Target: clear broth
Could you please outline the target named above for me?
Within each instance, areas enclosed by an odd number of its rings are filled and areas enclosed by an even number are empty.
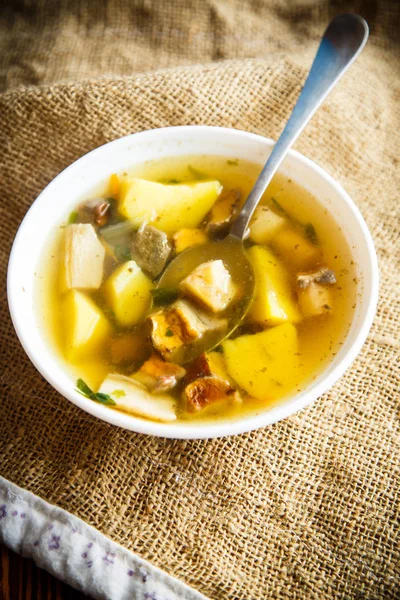
[[[332,217],[317,201],[312,195],[295,182],[278,173],[273,179],[260,204],[270,204],[273,197],[293,217],[304,223],[311,222],[316,229],[325,264],[334,270],[338,282],[332,286],[334,310],[327,316],[304,320],[297,325],[301,362],[298,383],[291,393],[300,391],[306,387],[336,355],[350,327],[355,306],[357,290],[356,270],[350,252],[341,230]],[[50,344],[69,372],[75,377],[82,377],[93,389],[97,389],[108,373],[118,372],[127,373],[112,364],[106,352],[72,364],[66,361],[63,355],[63,316],[60,308],[62,295],[59,289],[58,278],[61,256],[62,224],[56,230],[48,245],[37,275],[36,297],[42,326]],[[216,156],[187,156],[150,161],[132,169],[128,175],[165,183],[174,181],[187,182],[202,179],[218,179],[225,189],[240,188],[243,200],[247,197],[261,169],[260,165],[245,161]],[[247,399],[240,405],[229,406],[224,403],[209,406],[199,414],[191,415],[185,413],[178,418],[183,420],[194,419],[199,423],[215,419],[233,420],[277,404],[287,397],[287,392],[284,397],[264,400]],[[90,196],[76,199],[76,204],[94,197],[106,196],[107,181],[97,187]],[[290,264],[286,264],[289,271],[293,274]]]

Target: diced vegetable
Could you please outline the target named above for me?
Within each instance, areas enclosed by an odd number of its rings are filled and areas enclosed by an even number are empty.
[[[120,181],[119,177],[115,174],[110,175],[109,186],[109,193],[111,197],[117,200],[119,196],[120,188]]]
[[[230,378],[227,371],[223,355],[213,350],[212,352],[204,353],[198,357],[187,366],[187,372],[185,378],[185,384],[189,383],[194,380],[201,377],[217,377],[227,382],[231,382]]]
[[[310,282],[306,288],[299,291],[299,304],[304,317],[308,318],[329,313],[332,309],[332,293],[330,288],[320,283],[314,282]]]
[[[98,238],[93,226],[89,224],[70,224],[65,231],[65,246],[64,265],[62,271],[63,287],[69,289],[98,289],[102,283],[104,264],[105,250]]]
[[[100,234],[104,239],[108,243],[114,246],[119,244],[120,245],[129,245],[131,241],[133,231],[135,230],[135,226],[129,221],[121,221],[123,222],[116,223],[103,228],[100,230]]]
[[[287,221],[284,217],[277,214],[268,207],[264,206],[258,206],[255,211],[252,219],[250,223],[250,239],[258,244],[268,244],[272,239],[287,223]]]
[[[190,247],[203,244],[207,242],[208,238],[206,234],[203,230],[199,229],[192,229],[184,228],[175,233],[173,237],[174,244],[176,253],[178,254]]]
[[[153,279],[157,277],[163,270],[172,252],[172,247],[168,240],[167,234],[149,225],[145,225],[140,228],[134,237],[131,246],[132,257],[137,263],[141,269]]]
[[[208,314],[184,300],[177,300],[167,309],[154,313],[149,316],[149,320],[152,328],[151,338],[155,349],[159,351],[166,360],[175,360],[180,350],[185,344],[189,344],[194,341],[201,339],[206,332],[212,332],[222,330],[227,327],[227,321]]]
[[[184,396],[188,412],[197,412],[214,403],[227,401],[234,402],[241,402],[240,396],[236,389],[222,379],[207,376],[196,379],[185,387]]]
[[[64,351],[67,358],[72,361],[82,358],[91,353],[97,352],[101,351],[105,343],[107,337],[111,332],[111,328],[106,318],[100,308],[85,294],[76,290],[72,290],[64,296],[62,308],[64,339]]]
[[[152,341],[154,346],[166,359],[170,358],[173,360],[178,350],[184,345],[201,338],[207,329],[206,325],[200,320],[197,313],[189,303],[182,300],[178,300],[167,309],[153,314],[149,317],[152,327]]]
[[[336,277],[334,271],[326,267],[322,267],[316,271],[299,273],[296,278],[298,287],[305,290],[311,282],[315,282],[323,284],[332,284],[336,283]]]
[[[135,261],[128,261],[115,269],[115,270],[105,283],[103,291],[105,299],[113,312],[117,321],[121,326],[128,327],[138,323],[143,316],[147,308],[150,306],[152,283],[148,278],[141,270]]]
[[[110,396],[114,400],[116,404],[115,408],[154,420],[163,422],[167,422],[176,420],[176,401],[171,397],[166,395],[154,397],[143,385],[131,378],[118,374],[109,374],[100,387],[99,392]]]
[[[253,321],[266,325],[276,325],[286,321],[295,322],[299,321],[301,317],[293,298],[289,278],[285,268],[279,259],[271,252],[267,248],[259,246],[253,246],[248,251],[248,256],[254,271],[256,285],[254,296],[249,312],[249,318]]]
[[[273,245],[285,261],[291,266],[296,269],[307,269],[317,265],[321,258],[321,252],[318,246],[315,245],[310,242],[302,235],[296,231],[291,229],[289,229],[278,232],[273,241]]]
[[[154,393],[161,393],[173,389],[184,376],[186,372],[184,368],[180,366],[163,360],[154,353],[141,367],[140,370],[132,376]]]
[[[211,209],[206,228],[211,237],[216,238],[223,237],[229,230],[239,210],[241,193],[239,189],[230,189],[222,193]]]
[[[125,332],[112,339],[110,342],[110,350],[111,362],[114,364],[126,364],[131,362],[144,360],[149,355],[149,348],[144,336],[137,333]]]
[[[214,204],[222,189],[221,184],[217,181],[194,182],[187,184],[168,185],[136,178],[126,178],[121,182],[119,210],[121,214],[132,221],[138,227],[145,222],[171,235],[182,228],[196,228]]]
[[[95,206],[94,211],[94,219],[96,226],[103,227],[107,224],[110,217],[111,208],[111,204],[109,200],[105,200],[100,202]]]
[[[285,323],[271,329],[252,335],[245,335],[232,340],[225,340],[222,344],[228,373],[239,386],[252,396],[261,400],[266,400],[276,398],[295,386],[297,382],[298,370],[298,349],[296,328],[290,323]]]
[[[190,296],[214,312],[219,312],[225,309],[232,300],[236,293],[236,289],[229,272],[226,268],[222,260],[214,260],[200,265],[181,282],[180,286],[184,293]]]

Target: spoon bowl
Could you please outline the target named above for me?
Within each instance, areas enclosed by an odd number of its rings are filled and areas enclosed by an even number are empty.
[[[254,292],[255,283],[253,270],[246,254],[245,248],[241,239],[229,235],[222,240],[191,247],[181,253],[172,261],[159,280],[157,289],[178,290],[182,280],[201,264],[214,260],[222,260],[229,272],[236,287],[236,295],[224,311],[218,314],[222,319],[226,319],[227,323],[224,329],[216,331],[209,331],[196,342],[184,346],[178,360],[185,363],[191,361],[205,351],[215,348],[224,339],[230,335],[242,322],[249,308]]]

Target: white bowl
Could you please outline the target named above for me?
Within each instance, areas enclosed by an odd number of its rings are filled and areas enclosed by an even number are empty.
[[[127,136],[109,143],[85,155],[63,171],[42,191],[27,213],[17,233],[11,253],[8,270],[8,298],[10,311],[14,326],[22,345],[33,363],[50,384],[66,398],[87,412],[109,423],[137,432],[172,438],[210,438],[246,432],[278,421],[304,408],[325,392],[341,377],[360,351],[373,321],[378,297],[378,264],[371,236],[359,211],[348,195],[336,181],[316,164],[295,151],[290,152],[279,171],[308,189],[333,216],[341,228],[352,252],[358,271],[361,291],[350,330],[339,352],[314,381],[300,393],[294,395],[281,404],[235,421],[221,421],[204,424],[188,423],[156,423],[113,410],[83,397],[75,391],[75,380],[50,346],[40,325],[34,299],[34,274],[46,243],[52,231],[75,207],[77,202],[111,174],[129,169],[148,160],[171,156],[208,154],[246,159],[263,164],[271,151],[274,141],[243,131],[213,127],[184,126],[152,130]]]

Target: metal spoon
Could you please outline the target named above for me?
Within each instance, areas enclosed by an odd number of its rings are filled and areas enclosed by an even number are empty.
[[[243,207],[231,228],[229,235],[221,241],[209,243],[203,246],[195,246],[178,255],[168,266],[160,278],[157,288],[177,287],[181,280],[200,264],[211,260],[222,259],[230,273],[236,273],[235,281],[241,292],[224,313],[224,317],[228,319],[228,325],[225,331],[202,337],[200,341],[185,347],[183,362],[187,362],[201,353],[214,347],[237,327],[248,311],[254,290],[254,275],[243,245],[249,222],[256,207],[275,173],[291,147],[310,119],[345,72],[362,50],[367,40],[369,30],[366,21],[357,14],[343,14],[334,18],[326,29],[310,71],[299,98],[285,127],[274,147]]]

